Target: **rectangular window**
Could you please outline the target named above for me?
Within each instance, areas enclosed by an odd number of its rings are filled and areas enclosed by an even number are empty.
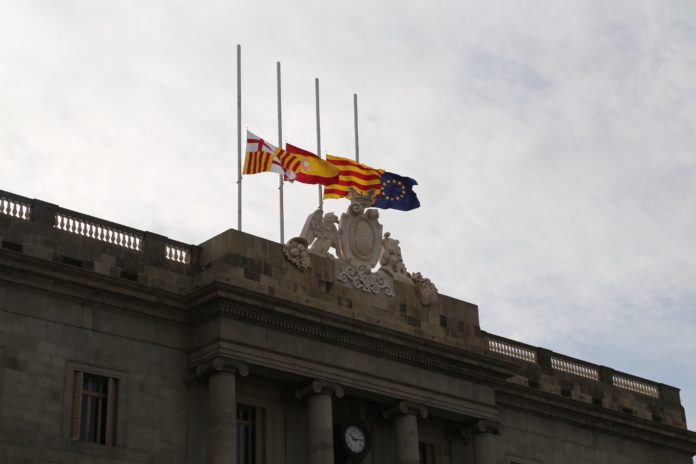
[[[420,464],[435,464],[435,448],[433,444],[420,442],[419,444],[419,448]]]
[[[72,439],[75,440],[111,446],[115,446],[116,432],[118,379],[96,375],[80,371],[74,372],[73,394]]]
[[[256,455],[257,419],[256,408],[244,405],[238,405],[237,410],[237,464],[256,464]]]

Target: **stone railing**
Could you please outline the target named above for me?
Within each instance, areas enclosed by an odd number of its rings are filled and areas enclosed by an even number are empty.
[[[148,255],[149,261],[156,263],[161,261],[182,264],[187,266],[192,264],[192,258],[198,247],[173,240],[163,236],[135,229],[119,224],[73,211],[39,200],[24,197],[0,190],[0,214],[9,216],[13,218],[49,226],[64,232],[84,237]]]
[[[0,214],[6,215],[23,220],[30,220],[31,216],[31,200],[25,198],[8,192],[0,191]]]
[[[559,371],[594,381],[600,382],[629,391],[656,398],[661,398],[662,385],[648,380],[622,373],[606,367],[597,365],[552,352],[543,348],[538,348],[496,335],[483,332],[488,342],[488,349],[494,353],[551,369],[553,371]]]
[[[143,237],[143,233],[120,225],[74,212],[61,209],[55,213],[55,222],[54,227],[60,230],[102,241],[133,250],[142,250]]]
[[[586,378],[597,381],[599,380],[599,370],[598,366],[593,365],[567,357],[554,354],[551,357],[551,367],[554,369]]]
[[[488,345],[490,350],[496,353],[528,362],[533,363],[537,361],[535,348],[515,341],[495,336],[489,334],[488,339]]]
[[[612,376],[612,381],[615,386],[645,395],[660,398],[660,393],[659,386],[650,382],[630,376],[626,374],[618,373],[614,373]]]

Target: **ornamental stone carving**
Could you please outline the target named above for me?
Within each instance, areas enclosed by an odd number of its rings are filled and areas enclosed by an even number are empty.
[[[303,271],[311,266],[311,261],[308,252],[308,245],[307,240],[301,237],[295,237],[290,239],[287,244],[283,245],[283,253],[285,257],[301,271]]]
[[[387,296],[393,296],[393,289],[391,283],[387,277],[380,273],[372,273],[369,267],[362,265],[356,268],[352,266],[345,266],[339,263],[337,275],[337,278],[344,282],[350,282],[355,287],[365,292],[370,293],[379,294],[383,289]]]
[[[382,415],[386,420],[400,415],[413,415],[418,416],[423,419],[427,418],[428,414],[428,410],[427,407],[419,403],[415,403],[410,401],[404,401],[402,400],[382,412]]]
[[[438,302],[438,291],[434,284],[429,279],[424,277],[420,272],[416,272],[410,275],[416,287],[416,291],[423,306],[429,306]]]
[[[344,395],[344,390],[342,386],[336,383],[320,380],[314,380],[309,384],[295,391],[295,396],[297,399],[301,399],[318,394],[324,394],[336,396],[338,398],[342,398]]]
[[[399,241],[390,237],[390,233],[385,233],[382,238],[383,225],[379,223],[379,210],[369,208],[375,201],[374,191],[370,191],[367,195],[361,195],[351,188],[348,197],[351,202],[346,212],[342,214],[339,222],[335,214],[318,209],[308,216],[300,235],[290,240],[283,247],[283,252],[286,258],[299,269],[303,271],[312,265],[306,251],[324,257],[334,258],[328,251],[333,248],[338,259],[336,266],[336,278],[368,293],[378,294],[383,291],[387,296],[393,296],[393,280],[415,285],[420,300],[424,307],[437,302],[437,289],[430,280],[417,273],[412,275],[408,272],[404,263]],[[379,261],[380,267],[377,272],[371,272]]]
[[[226,372],[246,377],[249,373],[249,369],[246,363],[241,361],[224,357],[216,357],[211,360],[200,363],[186,370],[184,374],[184,381],[188,384],[192,384],[200,379],[219,372]]]
[[[384,234],[382,242],[382,248],[380,258],[380,268],[378,273],[384,273],[394,279],[402,282],[411,284],[413,281],[407,270],[403,260],[398,240],[391,238],[391,234],[388,232]]]
[[[327,257],[332,257],[328,252],[332,248],[337,251],[338,236],[339,232],[336,226],[338,219],[335,214],[330,212],[325,214],[322,209],[318,209],[309,215],[307,219],[300,235],[309,245],[309,251],[320,256]]]
[[[382,225],[378,222],[379,212],[375,209],[365,209],[375,201],[372,195],[362,196],[351,189],[349,196],[351,203],[346,213],[341,214],[339,230],[339,257],[341,262],[357,269],[361,267],[370,269],[376,265],[379,260],[381,249]]]

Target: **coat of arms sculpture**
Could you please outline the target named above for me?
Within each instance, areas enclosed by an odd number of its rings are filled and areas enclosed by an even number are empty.
[[[419,273],[410,274],[406,269],[398,240],[391,238],[391,234],[387,232],[382,236],[383,226],[379,222],[379,210],[368,207],[375,203],[372,191],[367,195],[360,195],[351,189],[349,196],[351,203],[346,212],[342,214],[339,222],[335,214],[318,209],[308,216],[300,236],[290,239],[283,249],[286,258],[302,272],[311,265],[308,253],[336,259],[337,278],[369,293],[378,294],[383,291],[388,296],[394,295],[393,280],[415,285],[422,304],[428,306],[437,301],[437,290],[430,280],[425,278]],[[371,272],[378,262],[381,266],[377,272]],[[336,254],[335,258],[328,252],[333,248]]]

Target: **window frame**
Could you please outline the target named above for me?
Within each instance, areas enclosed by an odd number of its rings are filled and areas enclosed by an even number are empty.
[[[72,444],[69,446],[90,447],[102,449],[122,448],[126,446],[126,433],[123,413],[125,410],[127,398],[127,376],[125,371],[71,361],[67,361],[65,368],[65,384],[63,408],[63,436]],[[82,381],[85,374],[106,379],[109,387],[105,394],[111,398],[106,398],[107,404],[107,422],[104,443],[80,440],[80,421],[75,419],[80,417],[80,412],[82,397]],[[79,405],[75,402],[79,398]]]
[[[419,449],[419,460],[420,464],[437,464],[437,458],[436,447],[434,443],[423,441],[419,441],[418,445]],[[423,462],[421,459],[424,453],[429,458],[426,458],[426,462]]]
[[[255,428],[256,432],[255,441],[255,452],[256,464],[264,464],[270,461],[270,450],[268,445],[270,442],[270,436],[273,432],[268,428],[273,424],[269,424],[269,416],[273,414],[273,405],[264,400],[253,397],[241,395],[237,395],[236,402],[238,411],[240,406],[244,407],[253,408],[255,412]],[[239,443],[236,444],[239,448]]]

